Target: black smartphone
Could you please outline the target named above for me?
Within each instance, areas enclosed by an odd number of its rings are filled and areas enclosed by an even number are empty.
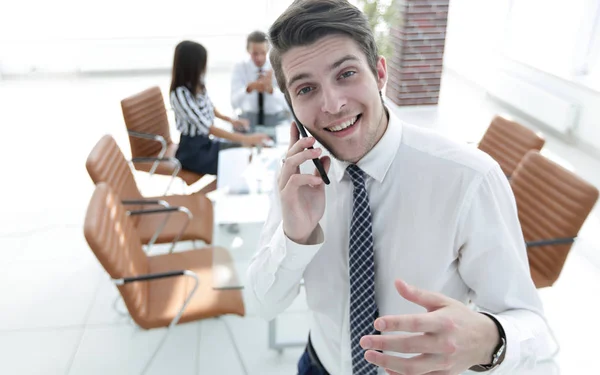
[[[325,171],[323,164],[319,158],[314,158],[313,161],[324,183],[328,185],[330,181]],[[288,100],[288,105],[294,118],[295,123],[300,135],[304,138],[308,137],[306,130],[297,118],[291,105]],[[308,149],[315,149],[311,145]]]

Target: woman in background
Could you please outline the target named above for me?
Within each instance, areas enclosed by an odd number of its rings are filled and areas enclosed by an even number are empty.
[[[201,44],[190,41],[181,41],[175,49],[170,90],[170,101],[174,111],[177,128],[181,133],[178,149],[175,156],[181,163],[182,169],[190,170],[199,174],[217,175],[219,150],[232,147],[249,146],[263,146],[265,142],[271,139],[265,134],[248,134],[232,133],[214,126],[215,116],[230,123],[235,127],[248,127],[248,120],[236,120],[222,114],[214,107],[207,93],[204,77],[206,73],[207,63],[207,51]],[[207,192],[216,187],[216,181],[201,190]],[[211,134],[216,138],[209,138]]]

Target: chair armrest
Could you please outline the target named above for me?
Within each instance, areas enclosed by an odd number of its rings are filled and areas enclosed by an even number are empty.
[[[130,277],[126,277],[119,279],[113,279],[113,282],[117,285],[122,285],[133,282],[142,281],[147,281],[184,275],[186,271],[184,270],[177,270],[175,271],[171,271],[159,273],[142,275]]]
[[[170,207],[164,207],[152,209],[147,209],[131,210],[127,211],[127,214],[131,216],[144,215],[148,214],[165,213],[175,212],[180,211],[186,210],[188,209],[184,207],[172,206],[174,207],[168,206]]]
[[[170,323],[169,328],[176,325],[192,297],[196,291],[199,283],[199,279],[197,274],[190,270],[177,270],[173,271],[169,271],[160,273],[148,274],[130,277],[126,277],[118,279],[111,279],[117,285],[122,285],[133,282],[144,281],[148,281],[167,278],[173,277],[186,276],[191,277],[195,280],[195,284],[188,296],[184,302],[180,310]]]
[[[172,183],[175,178],[180,172],[182,167],[180,162],[177,158],[171,157],[166,158],[162,157],[161,158],[155,157],[136,157],[131,159],[131,163],[143,163],[154,162],[155,164],[152,169],[149,173],[151,177],[154,173],[155,168],[153,168],[159,164],[157,163],[172,163],[176,165],[173,172],[171,175],[171,179],[166,189],[164,195],[168,194],[168,192]]]
[[[152,205],[160,205],[164,207],[170,207],[169,203],[163,200],[123,200],[120,202],[124,205],[147,205],[145,204]]]
[[[158,158],[163,158],[166,153],[167,149],[167,143],[165,139],[161,135],[145,133],[136,131],[128,130],[128,134],[131,136],[148,140],[152,140],[161,143],[161,150],[158,155]],[[150,171],[151,176],[154,173],[158,165],[156,161]]]
[[[144,209],[127,211],[127,215],[133,216],[162,213],[181,212],[185,213],[187,216],[187,220],[181,228],[177,236],[173,239],[171,247],[168,253],[172,253],[177,243],[183,235],[190,222],[193,218],[193,215],[189,209],[185,207],[181,206],[170,206],[166,207],[159,208],[153,209]],[[154,235],[149,243],[149,248],[147,249],[148,253],[160,234],[164,228],[169,217],[168,214],[156,230]]]
[[[180,162],[177,158],[171,157],[135,157],[131,159],[131,162],[136,163],[147,163],[151,162],[164,163],[172,163],[176,165],[176,166],[180,168],[181,167],[181,163]]]
[[[166,140],[161,135],[146,133],[136,131],[128,130],[128,134],[131,136],[143,139],[156,141],[157,142],[161,143],[163,150],[166,151],[167,145]]]
[[[576,239],[576,237],[568,237],[566,238],[558,238],[541,240],[531,241],[526,242],[526,246],[528,247],[532,247],[543,246],[553,245],[572,244]]]

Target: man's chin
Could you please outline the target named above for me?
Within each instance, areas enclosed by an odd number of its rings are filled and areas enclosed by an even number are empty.
[[[358,155],[355,153],[342,152],[338,152],[330,150],[328,150],[332,157],[337,160],[340,161],[350,163],[355,163],[359,161],[364,155]]]
[[[353,163],[357,162],[364,155],[356,155],[356,153],[349,150],[337,150],[330,146],[328,142],[326,142],[320,137],[314,137],[320,145],[328,152],[331,157],[339,161]]]

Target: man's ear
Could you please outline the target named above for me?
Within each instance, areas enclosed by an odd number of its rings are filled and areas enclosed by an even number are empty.
[[[384,56],[379,56],[378,59],[376,68],[377,70],[377,79],[378,89],[381,91],[385,85],[385,84],[387,80],[387,65],[386,60]]]

